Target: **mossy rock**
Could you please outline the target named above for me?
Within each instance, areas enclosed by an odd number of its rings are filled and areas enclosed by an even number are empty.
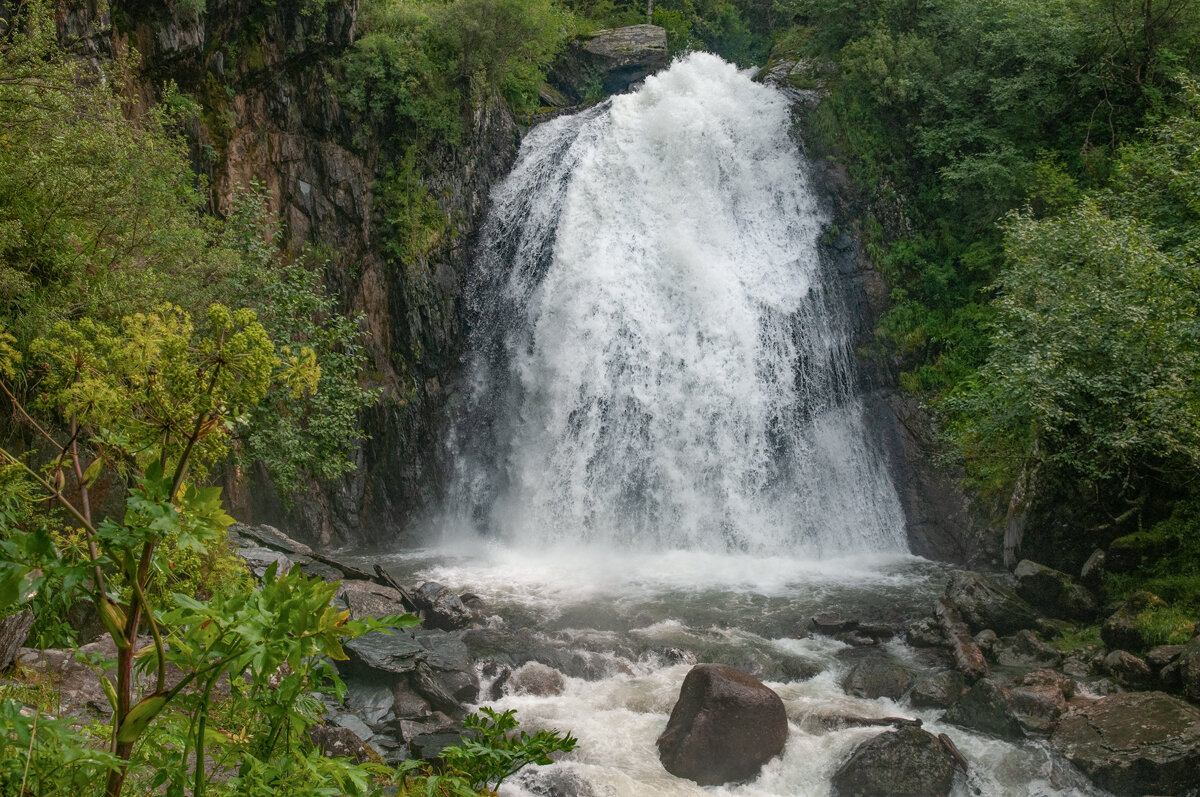
[[[1174,553],[1179,546],[1179,539],[1150,532],[1137,532],[1116,539],[1109,545],[1104,562],[1105,569],[1112,573],[1128,573],[1160,560]]]

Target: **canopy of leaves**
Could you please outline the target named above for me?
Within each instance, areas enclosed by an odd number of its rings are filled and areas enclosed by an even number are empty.
[[[293,491],[309,477],[334,478],[352,467],[351,450],[361,439],[357,415],[376,395],[359,384],[366,364],[357,319],[344,317],[320,284],[321,268],[306,260],[294,264],[283,258],[262,190],[251,186],[236,197],[230,218],[222,222],[205,214],[205,183],[189,169],[186,144],[175,135],[170,85],[162,104],[147,109],[124,89],[137,64],[134,56],[105,68],[69,55],[57,41],[53,20],[44,3],[28,3],[0,36],[0,324],[8,331],[0,344],[8,354],[0,370],[23,398],[50,424],[77,419],[98,441],[105,436],[130,450],[141,450],[174,422],[153,407],[183,406],[183,395],[158,396],[163,390],[192,391],[193,417],[203,416],[204,370],[189,353],[193,318],[203,330],[229,335],[225,350],[251,332],[242,313],[209,309],[218,299],[252,308],[261,321],[252,323],[261,339],[245,345],[266,352],[253,373],[232,361],[222,377],[239,383],[213,386],[210,410],[221,404],[229,425],[203,438],[198,462],[206,469],[234,449],[244,461],[262,460],[282,491]],[[173,428],[163,450],[188,437],[181,428]],[[291,372],[267,391],[263,374]],[[260,410],[245,417],[233,409],[252,406]]]
[[[1200,92],[1188,83],[1185,107],[1118,154],[1111,186],[1054,217],[1038,220],[1028,213],[1010,215],[1005,227],[1008,268],[1001,276],[991,355],[986,365],[946,403],[968,458],[980,471],[992,471],[1001,485],[1029,458],[1045,460],[1087,482],[1113,484],[1121,492],[1139,492],[1150,474],[1184,483],[1200,469],[1200,211]]]

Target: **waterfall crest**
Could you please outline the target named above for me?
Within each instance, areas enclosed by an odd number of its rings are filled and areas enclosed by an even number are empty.
[[[789,135],[788,100],[713,55],[696,53],[678,61],[638,90],[578,114],[544,123],[527,135],[512,173],[493,193],[466,299],[472,326],[464,406],[451,439],[455,468],[449,501],[463,523],[520,544],[543,545],[569,541],[628,547],[821,556],[907,550],[902,512],[886,470],[864,434],[844,313],[816,247],[823,223],[800,153]]]

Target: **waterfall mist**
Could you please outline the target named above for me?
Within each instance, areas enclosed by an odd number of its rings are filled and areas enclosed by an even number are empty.
[[[454,469],[447,526],[472,528],[520,546],[580,542],[622,548],[813,556],[907,551],[902,511],[886,470],[864,434],[845,313],[816,245],[824,223],[790,127],[788,99],[714,56],[698,52],[678,61],[639,90],[578,114],[549,121],[528,133],[511,175],[494,191],[467,297],[472,327],[465,401],[452,438]]]

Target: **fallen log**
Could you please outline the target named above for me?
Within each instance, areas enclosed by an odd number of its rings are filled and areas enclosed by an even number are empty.
[[[964,774],[968,772],[969,767],[967,761],[950,738],[944,733],[939,733],[938,739],[955,760],[957,764],[961,769]]]
[[[810,717],[811,721],[818,726],[827,730],[836,730],[853,727],[891,726],[896,728],[909,727],[920,728],[923,724],[920,718],[888,717],[875,718],[852,715],[828,714],[821,714]]]
[[[971,682],[990,676],[990,670],[986,660],[957,609],[943,598],[938,598],[935,607],[935,613],[940,627],[947,640],[951,645],[956,666]]]

